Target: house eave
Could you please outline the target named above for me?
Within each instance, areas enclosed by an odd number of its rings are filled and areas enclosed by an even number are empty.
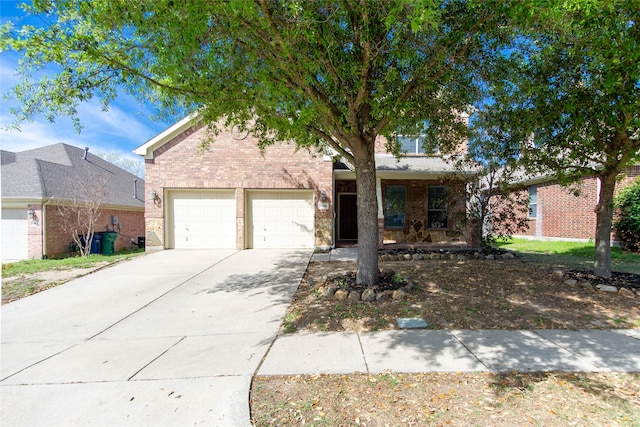
[[[31,204],[40,204],[44,203],[50,199],[44,198],[29,197],[19,196],[13,197],[1,197],[1,203],[3,208],[21,208]]]
[[[153,152],[185,131],[195,124],[194,123],[200,120],[200,116],[198,112],[193,112],[178,122],[157,135],[140,146],[133,151],[134,154],[139,155],[147,159],[153,159]]]

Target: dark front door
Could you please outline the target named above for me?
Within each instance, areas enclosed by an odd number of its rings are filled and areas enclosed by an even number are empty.
[[[339,204],[338,227],[339,233],[338,240],[343,240],[356,241],[358,237],[357,222],[357,211],[356,194],[339,194]]]

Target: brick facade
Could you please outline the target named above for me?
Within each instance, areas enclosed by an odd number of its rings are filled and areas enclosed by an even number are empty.
[[[28,221],[28,235],[29,245],[28,254],[30,259],[40,259],[45,255],[51,259],[69,254],[69,247],[72,240],[71,232],[63,227],[60,217],[62,213],[56,205],[48,204],[44,206],[46,217],[42,215],[43,205],[31,204],[28,209],[33,209],[35,214],[33,220]],[[145,236],[144,212],[142,210],[107,208],[103,208],[100,213],[96,226],[95,232],[115,230],[118,234],[115,245],[116,250],[138,247],[131,243],[132,238],[137,244],[138,236]],[[118,224],[114,227],[112,219],[115,215],[118,219]],[[43,228],[46,228],[46,242],[43,242]]]
[[[332,170],[333,162],[318,153],[296,148],[294,144],[278,144],[268,147],[261,153],[255,138],[244,134],[238,135],[231,131],[221,131],[207,149],[202,150],[202,142],[207,135],[206,128],[196,124],[154,150],[152,159],[146,159],[146,174],[145,183],[147,196],[153,188],[161,198],[159,202],[147,201],[145,214],[147,247],[166,247],[165,213],[167,208],[164,204],[165,191],[172,189],[234,189],[236,196],[236,221],[237,249],[245,249],[247,242],[245,212],[245,190],[268,189],[313,189],[315,213],[315,246],[328,246],[332,244]],[[323,191],[329,208],[320,210],[317,204]]]
[[[594,209],[598,202],[599,183],[595,177],[589,177],[584,179],[578,187],[567,188],[561,186],[554,181],[550,181],[537,184],[537,217],[528,220],[529,229],[521,235],[527,236],[578,239],[595,239],[596,217]],[[616,192],[640,176],[640,165],[629,168],[616,188]]]
[[[384,218],[382,221],[384,241],[392,243],[455,243],[465,240],[463,220],[465,216],[465,195],[463,186],[456,186],[449,183],[445,184],[437,180],[399,180],[381,179],[382,198],[384,202],[386,196],[385,192],[388,185],[405,187],[405,223],[402,229],[384,227]],[[447,207],[448,225],[443,228],[433,228],[427,223],[429,190],[431,186],[444,186],[447,190],[449,203]]]

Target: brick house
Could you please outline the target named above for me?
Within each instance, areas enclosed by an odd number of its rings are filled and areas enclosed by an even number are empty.
[[[22,152],[1,151],[2,205],[2,262],[26,259],[38,259],[68,254],[72,240],[71,231],[64,226],[64,221],[61,217],[65,212],[63,207],[85,197],[99,197],[100,209],[95,231],[114,231],[118,233],[115,245],[116,250],[132,247],[132,239],[137,242],[138,236],[144,236],[144,180],[82,149],[61,143]]]
[[[586,240],[595,239],[596,221],[596,215],[594,209],[598,202],[600,183],[596,177],[586,177],[576,186],[569,188],[561,186],[550,177],[538,177],[519,184],[526,186],[529,195],[530,205],[529,214],[527,219],[528,230],[515,237],[524,237],[570,239]],[[629,167],[616,187],[616,192],[640,177],[640,165]]]
[[[177,123],[133,151],[145,158],[146,189],[147,197],[145,215],[147,248],[323,248],[357,243],[355,172],[345,161],[335,161],[325,153],[296,148],[295,144],[282,143],[270,146],[261,152],[254,137],[229,130],[221,130],[207,149],[202,149],[202,141],[207,135],[207,128],[193,115]],[[466,233],[464,227],[465,197],[458,184],[445,181],[453,175],[454,169],[441,159],[424,155],[419,138],[410,137],[402,141],[408,155],[399,160],[384,151],[384,142],[379,140],[376,149],[379,238],[379,244],[394,243],[466,245]]]

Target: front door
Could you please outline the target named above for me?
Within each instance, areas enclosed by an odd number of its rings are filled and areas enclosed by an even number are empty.
[[[357,221],[357,199],[356,194],[348,193],[340,193],[339,197],[338,232],[338,241],[357,241],[358,236]]]

